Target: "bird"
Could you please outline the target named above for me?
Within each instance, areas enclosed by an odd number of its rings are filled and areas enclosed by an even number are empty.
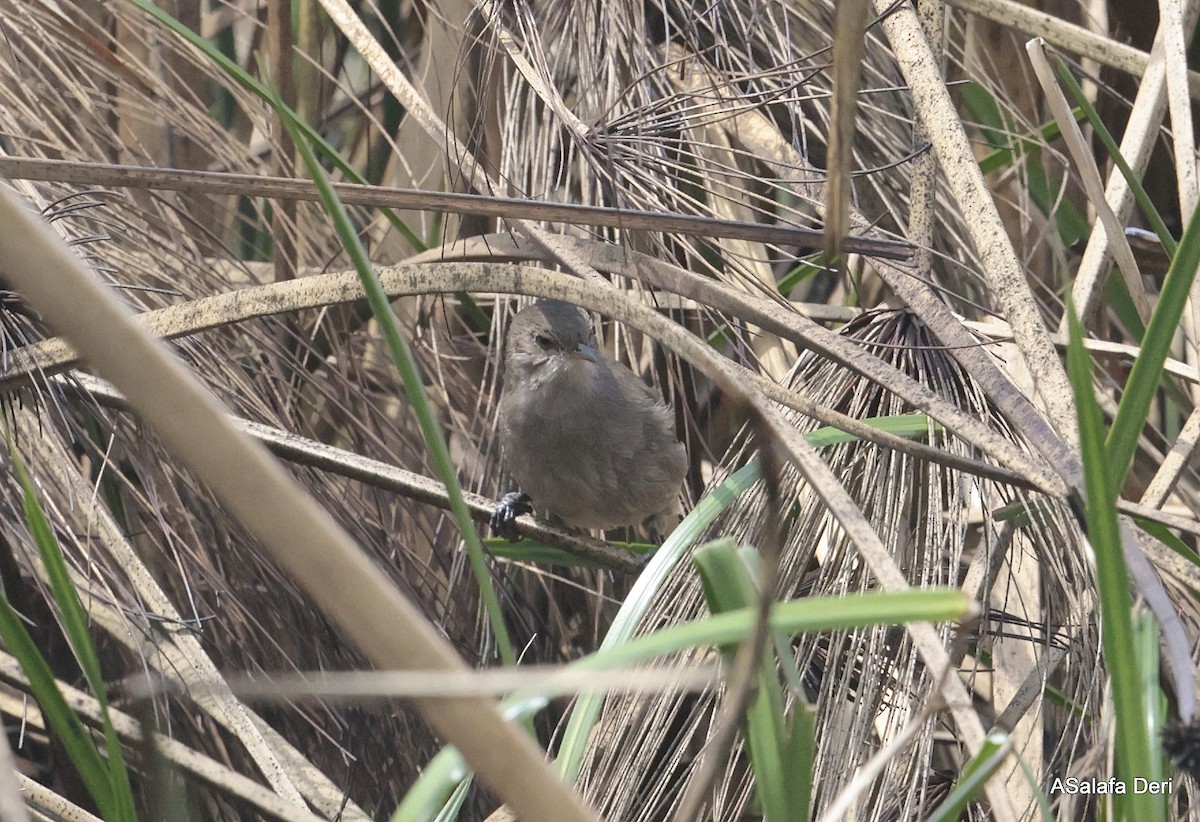
[[[518,515],[531,512],[530,501],[543,516],[549,514],[571,528],[600,531],[640,524],[653,516],[653,530],[661,537],[679,520],[681,487],[689,465],[686,450],[676,435],[674,415],[658,393],[625,366],[609,358],[597,348],[590,318],[578,306],[555,300],[541,300],[519,311],[510,323],[506,338],[504,383],[499,404],[499,439],[507,469],[521,490],[504,495],[490,520],[494,533],[514,541],[519,538],[512,520]]]

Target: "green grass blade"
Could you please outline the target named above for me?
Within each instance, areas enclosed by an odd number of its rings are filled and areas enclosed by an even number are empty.
[[[1090,234],[1090,223],[1070,199],[1059,197],[1059,185],[1052,184],[1041,161],[1040,154],[1031,154],[1028,162],[1022,166],[1024,188],[1030,199],[1044,214],[1053,217],[1063,247],[1069,248]]]
[[[754,607],[757,600],[757,579],[760,574],[761,560],[752,549],[739,550],[732,539],[724,538],[709,543],[697,549],[692,558],[701,580],[702,588],[709,610],[713,615]],[[729,662],[736,654],[739,646],[735,643],[722,645],[721,650]]]
[[[950,588],[931,588],[885,594],[877,593],[832,597],[816,597],[777,603],[772,608],[770,622],[771,630],[791,634],[864,627],[883,624],[891,625],[917,621],[944,622],[961,620],[972,613],[974,606],[961,590]],[[741,609],[670,627],[640,637],[624,645],[604,650],[586,659],[596,659],[588,665],[617,666],[636,662],[696,646],[729,644],[741,640],[753,626],[754,609]]]
[[[128,0],[134,5],[188,42],[227,74],[235,82],[279,111],[283,105],[272,90],[250,74],[210,42],[149,0]],[[342,158],[339,152],[290,108],[282,107],[303,136],[309,141],[352,182],[363,184],[368,183],[357,170]],[[416,251],[425,251],[427,247],[418,235],[409,228],[392,210],[384,208],[380,210],[393,226]]]
[[[458,785],[470,779],[470,771],[457,749],[451,746],[439,752],[422,771],[421,776],[407,793],[403,801],[390,818],[391,822],[426,822],[435,818],[440,814]]]
[[[825,262],[824,255],[819,255],[810,260],[802,260],[779,280],[777,284],[777,289],[780,294],[786,297],[790,295],[792,290],[801,283],[812,277],[829,270]]]
[[[451,513],[466,545],[467,553],[490,622],[501,659],[507,665],[515,665],[518,659],[510,638],[500,602],[494,588],[487,559],[457,478],[457,472],[436,414],[425,390],[423,378],[407,339],[392,310],[390,303],[346,210],[298,124],[288,109],[272,96],[273,101],[317,187],[323,204],[363,285],[370,307],[398,370],[407,396],[426,442],[436,473],[447,489]]]
[[[48,727],[60,741],[82,778],[85,786],[103,815],[119,818],[106,763],[94,743],[91,735],[68,705],[60,690],[48,665],[6,596],[0,595],[0,636],[8,649],[18,660],[30,684],[30,689],[40,708]]]
[[[787,770],[793,781],[791,791],[795,807],[805,810],[805,815],[800,819],[807,819],[811,814],[815,762],[816,742],[815,737],[816,714],[815,707],[801,700],[797,699],[792,711],[788,732],[788,747],[784,753],[787,763]]]
[[[1142,776],[1149,782],[1163,784],[1166,770],[1165,758],[1162,753],[1162,730],[1165,718],[1165,698],[1159,681],[1160,643],[1158,625],[1152,613],[1145,612],[1138,615],[1134,622],[1134,630],[1142,699],[1146,712],[1143,719],[1151,756],[1146,762]],[[1157,807],[1157,819],[1168,820],[1167,794],[1162,793],[1151,796]],[[1132,786],[1135,791],[1138,785]]]
[[[1108,308],[1121,324],[1136,345],[1140,346],[1145,334],[1145,327],[1126,285],[1123,278],[1118,276],[1111,276],[1107,278],[1105,293],[1108,303]]]
[[[945,800],[927,818],[926,822],[955,822],[963,815],[971,801],[983,790],[988,780],[994,776],[1011,751],[1011,741],[1006,734],[993,734],[986,739],[979,753],[967,764],[955,786]]]
[[[1153,798],[1131,792],[1135,776],[1144,776],[1152,755],[1145,723],[1146,710],[1140,682],[1141,676],[1132,623],[1132,603],[1122,545],[1122,537],[1115,507],[1119,478],[1124,476],[1108,469],[1112,456],[1106,447],[1102,414],[1093,392],[1092,364],[1083,344],[1083,329],[1068,299],[1067,310],[1069,341],[1067,356],[1068,370],[1077,408],[1086,494],[1087,537],[1095,553],[1105,662],[1112,685],[1112,698],[1116,721],[1115,751],[1118,777],[1130,786],[1131,793],[1126,797],[1129,818],[1147,822],[1158,819]]]
[[[1072,95],[1077,102],[1076,112],[1082,112],[1095,133],[1100,139],[1114,163],[1121,172],[1143,214],[1158,237],[1168,257],[1175,254],[1177,244],[1167,228],[1165,223],[1139,179],[1133,172],[1121,153],[1118,145],[1079,84],[1060,58],[1054,55],[1051,65],[1059,81]]]
[[[551,546],[526,538],[514,543],[502,538],[490,538],[482,541],[490,555],[496,558],[542,565],[555,565],[578,568],[599,569],[610,567],[601,562],[582,557],[565,550]],[[648,543],[609,543],[636,555],[643,555],[655,550],[656,546]]]
[[[1058,197],[1058,186],[1052,186],[1040,161],[1040,153],[1050,140],[1059,135],[1060,129],[1053,121],[1022,135],[1012,135],[1012,125],[997,104],[992,94],[977,83],[967,83],[961,90],[962,99],[988,142],[995,149],[980,161],[980,168],[986,174],[1013,166],[1018,158],[1028,158],[1022,169],[1025,189],[1030,198],[1043,213],[1053,217],[1062,243],[1068,247],[1087,235],[1090,229],[1088,222],[1072,201]],[[1076,119],[1082,119],[1084,112],[1079,107],[1072,112]]]
[[[771,630],[792,635],[797,633],[845,629],[880,624],[896,625],[911,622],[937,622],[960,621],[974,614],[977,607],[958,588],[936,588],[890,593],[869,593],[838,597],[817,597],[778,603],[773,606],[770,621]],[[574,662],[568,669],[589,671],[609,670],[635,664],[697,646],[718,646],[742,641],[753,627],[757,611],[752,608],[741,608],[723,614],[671,627],[595,653]],[[437,772],[424,772],[413,789],[425,795],[449,795],[459,781],[451,766],[457,762],[467,767],[456,750],[447,747],[439,756],[458,757],[442,764]],[[508,718],[526,718],[549,703],[546,699],[528,692],[506,699],[502,704]],[[560,770],[565,773],[561,761],[567,754],[560,747]],[[578,770],[577,761],[571,773],[573,779]],[[421,817],[405,817],[407,822]],[[424,784],[428,780],[437,784]]]
[[[980,170],[986,175],[1011,167],[1015,160],[1022,155],[1030,154],[1042,148],[1061,134],[1060,128],[1056,121],[1051,120],[1033,131],[1016,137],[1012,142],[1012,147],[995,148],[979,161]],[[1072,112],[1076,120],[1084,120],[1084,111],[1077,106]]]
[[[989,146],[995,149],[1011,150],[1011,142],[1008,135],[1009,128],[992,93],[978,83],[968,82],[961,87],[960,92],[961,98]]]
[[[1158,540],[1192,564],[1200,566],[1200,555],[1185,543],[1163,524],[1142,519],[1134,519],[1135,523],[1143,530]]]
[[[1164,365],[1172,344],[1200,262],[1200,208],[1192,214],[1167,273],[1143,338],[1140,352],[1132,368],[1105,444],[1109,474],[1109,483],[1119,492],[1132,463],[1140,435],[1162,378]]]
[[[812,763],[811,738],[806,746],[792,738],[791,732],[798,727],[785,713],[785,700],[774,656],[764,652],[757,675],[757,684],[745,709],[744,732],[755,783],[755,791],[767,822],[809,818],[808,793],[800,789],[805,775],[804,762]],[[761,559],[751,548],[738,549],[731,540],[721,540],[702,547],[696,551],[693,560],[701,579],[710,612],[717,614],[743,608],[757,608]],[[728,665],[732,665],[739,646],[730,644],[721,647]],[[793,706],[794,713],[803,714],[806,706],[800,701]]]
[[[57,608],[64,634],[90,688],[100,707],[107,759],[102,761],[102,776],[109,783],[106,817],[116,820],[132,820],[136,818],[132,793],[121,745],[110,719],[108,695],[97,652],[88,631],[88,621],[58,543],[39,503],[31,480],[22,462],[14,450],[10,448],[10,455],[23,490],[23,509],[27,525],[37,547],[46,572],[52,598]],[[89,739],[87,747],[95,751]]]

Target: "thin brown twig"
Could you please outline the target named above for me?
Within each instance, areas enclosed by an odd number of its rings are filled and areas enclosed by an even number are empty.
[[[815,250],[821,247],[823,233],[807,228],[711,218],[701,216],[549,202],[516,198],[341,183],[333,184],[341,200],[347,204],[538,221],[628,229],[632,224],[643,230],[654,230],[691,236],[728,238],[789,245]],[[41,181],[264,197],[280,200],[318,201],[319,197],[311,181],[260,175],[9,157],[0,157],[0,177]],[[842,250],[867,256],[899,260],[907,259],[912,248],[905,242],[847,236]]]

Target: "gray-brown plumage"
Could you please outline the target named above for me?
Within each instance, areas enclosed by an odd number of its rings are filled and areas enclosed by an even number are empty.
[[[590,321],[580,308],[560,301],[541,301],[518,312],[508,330],[499,432],[508,470],[541,515],[553,514],[569,526],[585,529],[606,529],[638,524],[653,515],[662,529],[663,521],[679,511],[679,493],[687,468],[687,452],[676,436],[673,415],[656,392],[624,366],[597,352]],[[511,521],[522,509],[523,495],[508,494],[492,519],[493,530],[515,539]]]

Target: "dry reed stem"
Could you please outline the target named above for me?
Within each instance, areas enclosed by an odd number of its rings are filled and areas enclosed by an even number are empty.
[[[237,417],[230,417],[237,427],[266,446],[278,457],[298,465],[304,465],[402,494],[411,499],[449,511],[449,496],[443,484],[429,477],[271,426]],[[627,551],[616,548],[606,542],[537,520],[527,514],[514,520],[519,531],[531,539],[599,563],[605,567],[626,573],[637,573],[643,564]],[[69,379],[104,405],[128,409],[128,400],[109,384],[88,374],[74,373]],[[497,501],[491,498],[464,491],[464,500],[478,521],[489,522]]]
[[[16,776],[20,787],[21,794],[27,798],[29,804],[22,809],[29,813],[28,805],[32,805],[37,822],[50,822],[105,822],[98,817],[86,811],[39,782],[18,772]],[[39,809],[45,811],[47,815],[40,814]]]
[[[907,375],[871,356],[812,320],[719,283],[651,259],[620,253],[619,257],[591,261],[605,268],[620,263],[619,271],[660,287],[699,296],[705,303],[752,319],[772,332],[819,351],[899,395],[981,449],[1014,474],[996,475],[1000,481],[1029,483],[1057,497],[1065,493],[1062,483],[1048,467]],[[140,315],[138,320],[154,335],[173,338],[256,317],[362,299],[361,284],[352,272],[310,276],[294,281],[254,287],[180,304]],[[513,282],[541,271],[527,266],[443,262],[380,268],[379,276],[390,297],[445,292],[455,281],[471,292],[507,291]],[[819,407],[783,387],[728,361],[728,366],[775,401],[867,439],[942,463],[951,458],[934,449],[874,430],[862,423]],[[0,374],[0,389],[29,380],[32,373],[54,374],[77,363],[77,357],[64,340],[55,338],[25,348],[18,364]],[[589,254],[588,242],[565,237],[563,242],[581,257]],[[481,238],[478,243],[494,252],[503,248],[505,237]],[[956,463],[973,473],[989,473],[986,465]],[[615,251],[606,245],[600,250]]]
[[[1197,189],[1197,155],[1192,113],[1187,84],[1187,38],[1184,31],[1182,0],[1159,0],[1160,20],[1159,37],[1163,45],[1166,65],[1168,107],[1170,114],[1180,212],[1185,219],[1195,211],[1200,195]],[[1193,364],[1200,363],[1200,283],[1194,279],[1181,320],[1185,358]],[[1200,390],[1193,388],[1191,394],[1194,405],[1200,401]]]
[[[1045,54],[1044,41],[1035,38],[1026,44],[1026,50],[1046,101],[1057,123],[1089,200],[1096,211],[1109,243],[1108,253],[1115,259],[1139,316],[1144,323],[1148,322],[1153,308],[1142,279],[1142,275],[1121,223],[1106,201],[1099,169],[1096,165],[1093,153],[1071,111],[1071,107],[1061,89]]]
[[[875,11],[885,17],[881,23],[912,92],[914,106],[925,127],[951,189],[961,209],[970,236],[982,259],[984,272],[1013,330],[1022,356],[1027,365],[1052,423],[1068,445],[1078,441],[1077,423],[1066,372],[1053,347],[1014,250],[941,74],[939,66],[914,10],[904,6],[896,8],[887,0],[874,0]]]
[[[937,190],[937,162],[928,146],[928,135],[919,119],[913,121],[912,150],[923,152],[911,161],[909,218],[906,235],[915,248],[913,264],[920,278],[930,277],[932,272]],[[942,64],[944,55],[945,5],[941,0],[917,0],[917,11],[936,58]]]
[[[949,5],[1000,24],[1014,28],[1031,37],[1041,37],[1054,46],[1093,60],[1101,65],[1117,69],[1144,80],[1149,76],[1156,57],[1111,38],[1100,35],[1050,14],[1009,0],[948,0]],[[1194,99],[1200,99],[1200,72],[1189,71],[1187,77],[1189,92]]]
[[[1147,167],[1166,112],[1165,90],[1166,86],[1165,51],[1161,41],[1156,40],[1127,122],[1119,147],[1120,152],[1136,176],[1140,179]],[[1108,245],[1104,225],[1094,226],[1075,275],[1072,297],[1081,321],[1087,326],[1100,304],[1109,270]],[[1104,196],[1121,223],[1128,221],[1134,205],[1133,194],[1121,171],[1114,167],[1110,172]],[[1192,31],[1200,14],[1200,2],[1192,0],[1186,11],[1185,30]],[[1066,317],[1059,325],[1059,333],[1066,335]]]
[[[344,0],[319,0],[321,5],[341,31],[406,110],[406,116],[414,119],[432,139],[448,148],[451,161],[456,163],[466,179],[479,191],[499,192],[505,189],[486,175],[481,166],[465,147],[445,126],[386,53],[357,15]],[[540,226],[526,220],[517,220],[513,223],[535,242],[544,247],[569,270],[579,277],[607,285],[607,281],[561,245],[555,235]]]

